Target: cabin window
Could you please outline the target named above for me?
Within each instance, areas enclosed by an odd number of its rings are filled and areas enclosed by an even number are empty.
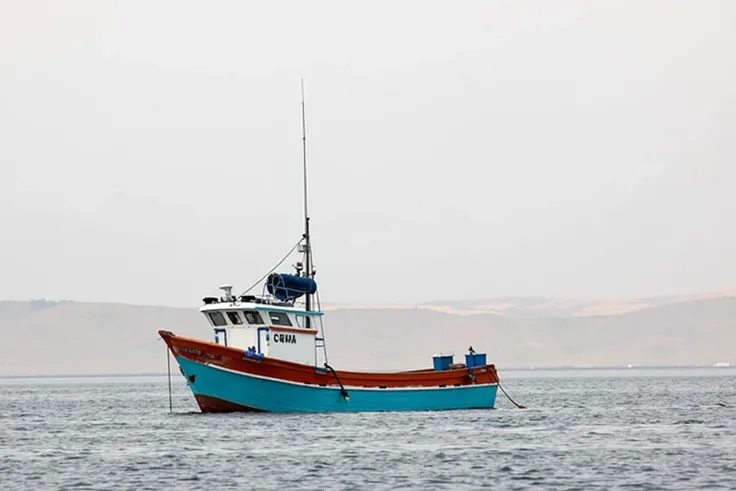
[[[307,316],[303,315],[296,315],[296,320],[298,327],[303,328],[311,328],[312,326],[312,322]]]
[[[243,324],[243,322],[238,312],[227,312],[227,315],[230,321],[233,325],[239,325]]]
[[[226,326],[227,322],[225,318],[221,312],[217,311],[213,312],[208,312],[208,315],[212,323],[216,326]]]
[[[243,313],[245,317],[247,322],[250,324],[264,324],[264,323],[261,316],[259,312],[253,311],[244,311]]]
[[[286,326],[290,326],[292,325],[288,317],[285,313],[279,312],[269,312],[269,316],[272,324],[277,325]]]

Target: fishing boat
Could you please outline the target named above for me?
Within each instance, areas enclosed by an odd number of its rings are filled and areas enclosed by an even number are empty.
[[[433,354],[431,367],[408,371],[346,371],[334,369],[328,362],[323,323],[325,314],[321,307],[313,262],[310,231],[310,219],[307,209],[306,119],[302,84],[302,123],[304,194],[304,228],[301,238],[281,262],[241,295],[233,295],[233,285],[221,285],[221,295],[205,297],[199,310],[214,332],[214,341],[180,336],[165,330],[158,331],[177,363],[202,412],[341,412],[494,409],[499,381],[495,366],[486,362],[486,355],[469,348],[463,363],[455,363],[453,353]],[[294,252],[301,254],[291,273],[275,272]],[[257,294],[251,293],[259,284],[262,290]]]

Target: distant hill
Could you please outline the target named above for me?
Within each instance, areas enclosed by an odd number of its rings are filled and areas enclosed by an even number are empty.
[[[439,311],[459,315],[492,314],[515,318],[537,318],[552,317],[556,318],[601,316],[602,315],[617,315],[652,307],[698,300],[728,297],[736,297],[736,288],[712,291],[691,295],[648,297],[621,300],[536,297],[509,297],[489,299],[473,299],[429,302],[418,305],[416,308]],[[383,305],[370,308],[415,308],[415,306],[399,305]],[[328,306],[327,309],[340,308],[365,308],[360,306],[341,305],[337,304]]]
[[[158,336],[157,330],[163,328],[189,335],[211,338],[210,332],[197,310],[98,303],[33,301],[29,302],[0,302],[0,328],[3,334],[0,346],[0,375],[126,373],[159,373],[166,370],[165,346]]]
[[[736,341],[736,296],[725,293],[683,297],[669,297],[615,303],[630,306],[621,312],[593,315],[612,302],[574,302],[551,299],[521,298],[486,301],[440,302],[418,306],[397,306],[389,308],[330,307],[324,319],[330,363],[342,369],[407,369],[431,366],[431,353],[454,351],[459,359],[471,344],[478,351],[487,351],[489,360],[502,368],[552,366],[713,364],[720,361],[734,361]],[[0,326],[3,336],[0,346],[0,375],[127,373],[164,372],[166,365],[166,350],[157,333],[157,329],[168,329],[178,334],[213,339],[212,330],[196,308],[189,309],[82,302],[0,302]]]

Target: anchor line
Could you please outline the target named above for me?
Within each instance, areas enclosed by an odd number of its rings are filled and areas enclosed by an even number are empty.
[[[169,401],[170,413],[174,412],[173,411],[172,388],[171,383],[171,379],[170,356],[170,351],[167,344],[166,348],[167,352],[167,363],[168,385],[168,389]]]
[[[515,402],[508,394],[503,387],[500,382],[500,380],[498,380],[497,384],[498,386],[511,403],[515,405],[518,409],[526,409],[527,407],[523,405],[521,405]]]
[[[342,396],[346,401],[350,399],[348,393],[341,382],[336,372],[333,367],[331,367],[327,362],[323,365],[329,370],[330,370],[340,387],[340,392]]]

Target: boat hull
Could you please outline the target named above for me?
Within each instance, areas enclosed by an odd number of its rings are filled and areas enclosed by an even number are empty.
[[[316,386],[311,384],[287,381],[239,372],[211,364],[195,361],[182,356],[176,358],[202,412],[245,412],[256,411],[279,412],[367,412],[390,411],[423,411],[477,409],[490,409],[494,407],[497,389],[497,383],[467,385],[456,387],[431,387],[373,388],[345,386],[346,398],[338,386]]]

